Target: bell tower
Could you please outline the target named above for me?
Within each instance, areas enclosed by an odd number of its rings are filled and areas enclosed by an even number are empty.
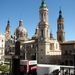
[[[64,41],[65,40],[65,36],[64,27],[64,20],[62,16],[62,11],[60,9],[59,14],[59,16],[57,20],[57,39],[60,43]]]
[[[10,24],[10,21],[8,20],[6,28],[6,32],[5,35],[6,41],[10,40],[11,36]]]
[[[39,27],[39,38],[42,42],[43,39],[43,41],[47,41],[50,37],[48,30],[49,26],[48,25],[48,8],[47,7],[46,2],[47,1],[43,0],[42,1],[39,11],[40,18]]]
[[[46,3],[46,2],[47,1],[43,0],[42,1],[39,12],[40,12],[40,21],[42,21],[46,23],[48,23],[48,9]]]
[[[49,29],[48,20],[48,8],[46,4],[46,2],[47,1],[43,0],[42,1],[41,5],[39,9],[40,21],[38,27],[38,31],[39,29],[38,34],[38,49],[37,60],[38,58],[37,62],[43,64],[48,63],[46,56],[47,56],[47,53],[50,49],[50,44],[49,39],[50,41],[50,35],[48,29],[49,31],[48,27]],[[45,61],[44,62],[44,60],[45,60]]]

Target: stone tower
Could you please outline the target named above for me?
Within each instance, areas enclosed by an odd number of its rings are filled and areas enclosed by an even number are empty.
[[[43,63],[41,64],[46,63],[48,62],[43,60],[46,60],[46,56],[48,49],[49,51],[50,45],[49,41],[50,37],[48,29],[49,25],[48,27],[48,9],[46,3],[46,2],[47,1],[43,0],[42,1],[39,11],[40,17],[40,21],[38,27],[39,32],[38,33],[38,57],[37,55],[38,59],[37,57],[38,61],[37,59],[38,63]]]
[[[64,27],[64,20],[62,16],[62,11],[60,9],[59,14],[59,16],[57,20],[57,39],[60,43],[64,41],[65,40],[65,36]]]
[[[40,16],[39,29],[39,38],[42,42],[43,39],[43,41],[47,41],[50,37],[48,30],[49,26],[48,25],[48,10],[45,0],[42,0],[42,1],[39,11]]]
[[[10,25],[10,21],[8,20],[6,28],[5,37],[6,41],[10,40],[11,36],[11,32]]]

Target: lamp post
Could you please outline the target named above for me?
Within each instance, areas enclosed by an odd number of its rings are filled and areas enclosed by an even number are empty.
[[[10,74],[12,75],[12,59],[14,55],[14,52],[11,52],[9,53],[11,57],[10,62]]]
[[[20,75],[20,68],[19,70],[20,62],[20,41],[16,41],[15,44],[15,53],[12,59],[12,75]]]

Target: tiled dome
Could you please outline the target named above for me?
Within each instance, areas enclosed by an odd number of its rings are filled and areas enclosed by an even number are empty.
[[[23,21],[21,19],[19,22],[19,26],[16,30],[16,35],[17,39],[22,40],[27,40],[28,33],[27,32],[26,28],[24,28],[23,23]]]

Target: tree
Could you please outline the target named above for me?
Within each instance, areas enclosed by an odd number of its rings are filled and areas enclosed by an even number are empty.
[[[2,74],[9,73],[10,69],[10,66],[6,64],[0,64],[0,72],[1,70]]]

